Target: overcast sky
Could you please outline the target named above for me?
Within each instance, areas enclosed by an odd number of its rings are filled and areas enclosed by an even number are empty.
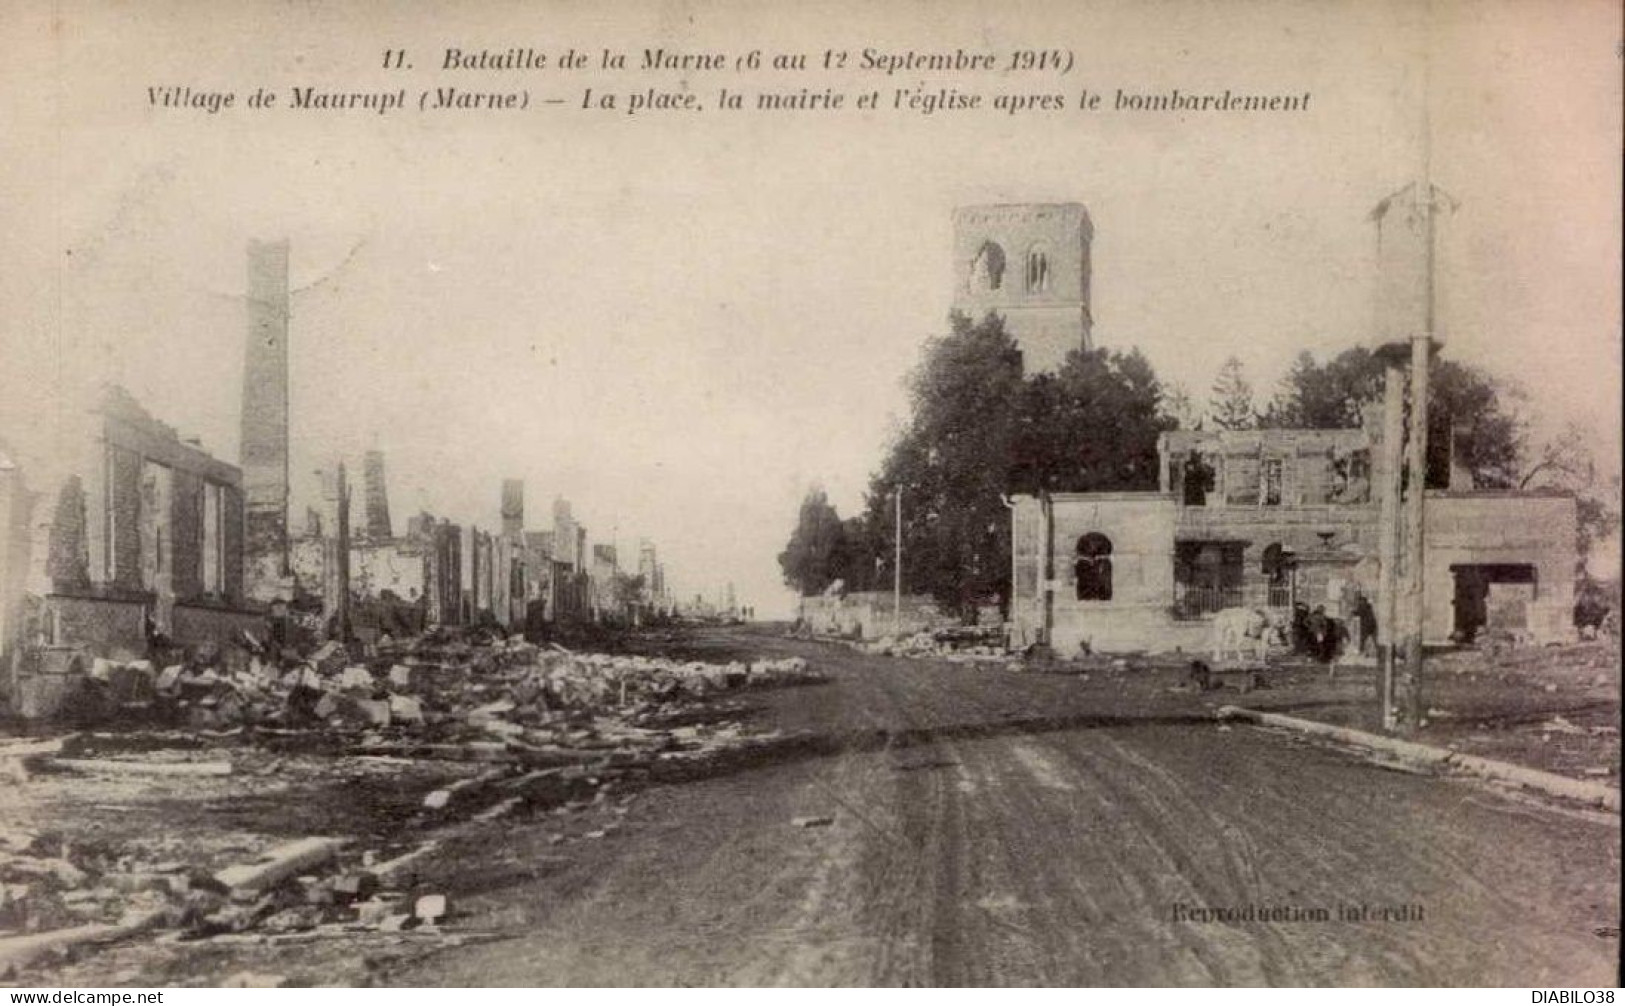
[[[1366,213],[1419,169],[1425,90],[1431,97],[1433,179],[1460,202],[1441,239],[1440,312],[1447,353],[1523,382],[1544,429],[1573,418],[1595,431],[1600,454],[1617,467],[1620,382],[1620,9],[1610,2],[1440,4],[1316,3],[658,4],[471,4],[430,15],[417,4],[59,3],[55,30],[44,6],[0,0],[0,108],[8,125],[0,159],[1,440],[38,449],[68,379],[117,378],[153,412],[235,462],[244,329],[245,243],[253,237],[290,239],[294,288],[291,329],[296,486],[332,456],[385,449],[397,528],[417,509],[495,527],[501,478],[525,478],[531,527],[543,526],[553,496],[569,496],[594,541],[655,539],[679,591],[713,593],[729,581],[764,613],[789,610],[775,562],[809,483],[824,483],[844,515],[854,512],[905,402],[901,382],[950,305],[950,210],[975,202],[1082,201],[1095,221],[1093,311],[1098,345],[1143,350],[1163,378],[1183,382],[1200,402],[1225,355],[1239,355],[1263,397],[1299,348],[1331,353],[1370,336],[1375,240]],[[688,51],[1069,48],[1077,59],[1070,75],[956,82],[984,92],[1223,90],[1313,94],[1308,113],[1270,116],[733,113],[615,114],[575,109],[581,86],[631,92],[677,76],[438,75],[424,70],[441,48],[537,49],[670,47]],[[509,114],[225,113],[152,110],[147,86],[273,90],[441,85],[525,87],[568,104]],[[768,79],[695,72],[687,83],[701,98]],[[424,67],[393,78],[378,67],[384,47],[405,47]],[[846,86],[955,85],[916,73]]]

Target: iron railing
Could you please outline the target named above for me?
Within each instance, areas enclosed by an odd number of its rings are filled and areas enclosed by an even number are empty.
[[[1195,620],[1205,618],[1227,608],[1238,607],[1244,603],[1244,588],[1240,585],[1225,586],[1188,584],[1175,582],[1173,618],[1180,620]]]

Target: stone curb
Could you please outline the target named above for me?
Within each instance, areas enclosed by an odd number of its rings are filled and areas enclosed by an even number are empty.
[[[1616,814],[1621,810],[1621,790],[1603,784],[1580,780],[1504,762],[1461,753],[1437,747],[1285,715],[1226,705],[1215,711],[1218,720],[1236,719],[1303,732],[1394,755],[1410,762],[1434,767],[1460,770],[1482,777],[1515,784],[1551,795],[1597,805]]]

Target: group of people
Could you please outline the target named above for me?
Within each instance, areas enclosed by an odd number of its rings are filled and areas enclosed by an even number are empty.
[[[1331,663],[1346,647],[1353,646],[1362,656],[1374,652],[1376,636],[1376,615],[1369,598],[1360,592],[1354,600],[1347,617],[1341,619],[1328,615],[1324,605],[1310,606],[1303,602],[1293,604],[1289,643],[1293,653],[1311,657],[1323,663]]]

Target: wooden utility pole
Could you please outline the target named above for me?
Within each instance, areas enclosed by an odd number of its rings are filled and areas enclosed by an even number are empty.
[[[1423,723],[1426,708],[1423,696],[1423,634],[1425,622],[1425,585],[1424,504],[1427,470],[1427,426],[1431,336],[1429,331],[1411,339],[1410,420],[1407,433],[1407,484],[1404,502],[1404,580],[1401,591],[1402,603],[1406,614],[1401,641],[1403,668],[1396,681],[1398,688],[1395,699],[1403,716],[1402,729],[1414,729]]]
[[[894,578],[893,634],[900,635],[901,625],[901,583],[902,561],[902,502],[903,488],[901,483],[896,486],[895,509],[895,543]]]
[[[1382,726],[1388,731],[1396,728],[1394,680],[1395,676],[1396,618],[1398,611],[1398,564],[1401,546],[1399,510],[1403,467],[1403,420],[1405,374],[1390,358],[1385,369],[1383,409],[1381,479],[1377,486],[1379,507],[1379,548],[1380,578],[1377,601],[1378,656],[1381,675]]]
[[[1424,500],[1427,476],[1427,447],[1430,364],[1435,345],[1435,217],[1452,202],[1424,177],[1380,203],[1372,217],[1378,222],[1382,344],[1377,352],[1385,362],[1383,447],[1384,469],[1381,490],[1379,633],[1384,727],[1412,730],[1422,723],[1426,708],[1423,698],[1423,639],[1425,624],[1425,567]]]

